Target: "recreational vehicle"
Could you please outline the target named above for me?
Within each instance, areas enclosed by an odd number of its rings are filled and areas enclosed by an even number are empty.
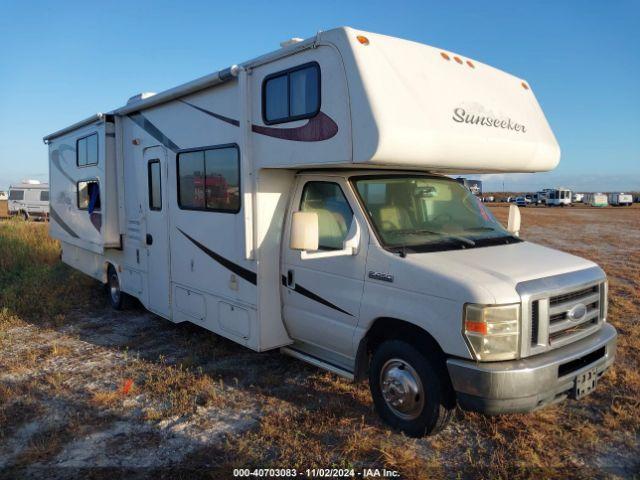
[[[6,191],[0,191],[0,200],[8,200],[8,195]]]
[[[572,198],[572,202],[575,203],[583,203],[585,196],[585,194],[581,193],[573,193]]]
[[[530,411],[569,397],[579,399],[592,391],[615,357],[616,331],[607,321],[607,281],[603,270],[591,261],[519,239],[519,209],[511,205],[509,225],[505,229],[469,190],[447,175],[547,171],[559,164],[558,144],[528,82],[462,55],[413,42],[341,27],[303,41],[289,41],[276,51],[157,94],[134,95],[122,108],[95,115],[43,138],[49,148],[51,194],[51,235],[61,241],[63,262],[105,283],[112,307],[120,309],[128,295],[139,299],[147,309],[173,322],[191,322],[256,351],[277,350],[355,381],[367,378],[375,406],[384,421],[414,437],[435,432],[445,426],[455,406],[490,414]]]
[[[631,194],[619,193],[611,193],[608,197],[608,201],[610,205],[615,206],[630,206],[633,202],[633,198]]]
[[[9,186],[8,204],[9,214],[22,216],[25,220],[34,219],[46,219],[49,214],[49,185],[35,180],[26,180],[21,183]]]
[[[549,191],[545,202],[547,206],[570,206],[572,201],[572,194],[571,190],[563,188],[559,188],[557,189],[553,189]]]
[[[606,194],[598,193],[591,193],[593,194],[589,194],[589,204],[594,207],[604,207],[608,206],[608,198]]]

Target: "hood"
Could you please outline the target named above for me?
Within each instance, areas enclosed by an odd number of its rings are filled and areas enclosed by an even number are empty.
[[[514,287],[519,283],[528,280],[556,275],[590,268],[596,265],[592,262],[576,256],[529,242],[523,242],[515,244],[435,252],[408,254],[404,260],[412,266],[414,283],[419,270],[424,275],[423,280],[406,287],[415,290],[418,284],[420,292],[465,302],[494,303],[508,303],[521,301]]]

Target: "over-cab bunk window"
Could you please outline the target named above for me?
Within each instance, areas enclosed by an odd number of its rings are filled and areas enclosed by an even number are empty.
[[[237,145],[223,145],[198,149],[192,149],[180,152],[177,157],[178,185],[178,203],[180,208],[184,210],[201,210],[228,213],[238,213],[240,209],[240,168],[239,150]]]
[[[83,167],[98,164],[98,133],[93,133],[93,134],[80,138],[76,142],[76,162],[78,167]]]
[[[316,61],[287,70],[269,75],[264,80],[262,90],[262,99],[263,121],[267,124],[273,124],[289,122],[314,117],[320,112],[321,95],[320,68]]]

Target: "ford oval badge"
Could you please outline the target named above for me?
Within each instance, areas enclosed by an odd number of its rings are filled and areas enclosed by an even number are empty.
[[[580,303],[570,309],[567,313],[568,318],[573,321],[578,321],[582,319],[587,313],[587,308],[584,304]]]

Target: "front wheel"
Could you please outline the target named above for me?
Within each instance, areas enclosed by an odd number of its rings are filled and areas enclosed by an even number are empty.
[[[379,415],[387,424],[402,431],[412,437],[420,437],[437,433],[447,426],[450,420],[455,406],[441,362],[436,355],[430,358],[419,351],[412,345],[400,340],[390,340],[382,343],[374,352],[369,375],[369,383],[375,407]]]

